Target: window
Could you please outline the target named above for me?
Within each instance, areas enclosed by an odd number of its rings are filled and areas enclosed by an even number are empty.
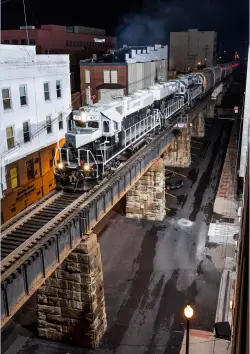
[[[26,38],[25,40],[21,40],[21,45],[27,45],[28,44]]]
[[[56,81],[56,86],[57,98],[61,98],[62,97],[61,92],[61,81],[59,80]]]
[[[27,176],[28,180],[30,180],[34,178],[35,177],[34,164],[33,159],[29,159],[31,160],[26,161],[26,168]]]
[[[29,40],[29,45],[36,45],[36,44],[35,40],[31,40],[33,39]]]
[[[69,47],[69,41],[66,41],[66,47]]]
[[[14,136],[14,131],[13,127],[7,127],[6,129],[6,133],[7,143],[8,149],[12,149],[15,145]]]
[[[52,125],[51,116],[47,116],[46,119],[46,124],[47,134],[52,133]]]
[[[25,143],[30,141],[30,135],[29,122],[24,122],[23,125],[23,131],[24,141]]]
[[[17,167],[12,167],[14,168],[10,168],[10,177],[11,185],[12,189],[16,188],[18,185],[18,174]]]
[[[23,106],[27,105],[27,90],[26,85],[21,85],[20,87],[19,85],[20,100],[21,106]]]
[[[10,89],[8,88],[4,88],[6,89],[2,89],[2,93],[3,105],[4,110],[7,110],[12,108],[11,101],[10,93]]]
[[[104,83],[110,83],[110,71],[108,70],[104,70]]]
[[[72,41],[70,41],[70,47],[74,46],[73,45]]]
[[[108,133],[109,131],[109,122],[105,121],[103,121],[103,131],[104,133]]]
[[[85,82],[86,84],[90,84],[90,70],[85,70]]]
[[[14,45],[18,45],[18,40],[12,40],[12,44]]]
[[[117,70],[111,70],[111,83],[117,83]]]
[[[45,101],[50,100],[49,84],[50,83],[44,83],[44,95]]]
[[[63,129],[63,114],[61,113],[60,112],[58,118],[59,130]]]
[[[9,40],[4,40],[3,43],[5,44],[9,44]]]

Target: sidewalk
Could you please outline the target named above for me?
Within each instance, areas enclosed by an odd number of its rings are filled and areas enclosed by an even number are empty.
[[[233,295],[232,288],[232,283],[235,277],[234,267],[235,263],[235,258],[231,257],[225,257],[225,264],[219,253],[218,258],[218,268],[222,268],[222,262],[224,267],[221,276],[220,289],[219,289],[217,309],[215,318],[215,322],[221,322],[228,321],[231,327],[232,323],[232,310],[230,304]],[[214,333],[205,331],[190,329],[189,352],[191,354],[231,354],[231,342],[221,339],[215,338]],[[185,354],[186,346],[186,333],[185,331],[180,354]]]
[[[230,354],[231,352],[231,343],[227,341],[220,339],[215,339],[214,334],[209,332],[197,330],[190,330],[189,353],[192,354]],[[180,354],[185,354],[186,346],[186,332],[185,332],[181,349]]]

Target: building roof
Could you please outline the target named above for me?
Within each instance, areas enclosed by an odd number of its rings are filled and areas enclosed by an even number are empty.
[[[94,65],[117,64],[121,65],[122,63],[127,64],[141,62],[146,62],[160,60],[168,60],[168,46],[158,45],[160,44],[152,46],[132,46],[134,47],[123,46],[122,48],[110,51],[110,53],[96,59],[88,59],[80,61],[80,65]]]

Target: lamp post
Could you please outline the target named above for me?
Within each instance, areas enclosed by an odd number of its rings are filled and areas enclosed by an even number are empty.
[[[194,310],[193,312],[193,310],[191,306],[189,305],[187,305],[184,310],[184,316],[185,316],[187,321],[186,336],[186,354],[189,354],[189,337],[190,323],[190,319],[192,318]]]

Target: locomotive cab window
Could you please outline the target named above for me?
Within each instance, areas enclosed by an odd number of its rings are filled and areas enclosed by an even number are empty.
[[[105,121],[103,121],[103,131],[104,133],[108,133],[109,131],[109,122]]]
[[[88,128],[98,129],[99,127],[99,123],[94,121],[89,121],[88,124]]]

